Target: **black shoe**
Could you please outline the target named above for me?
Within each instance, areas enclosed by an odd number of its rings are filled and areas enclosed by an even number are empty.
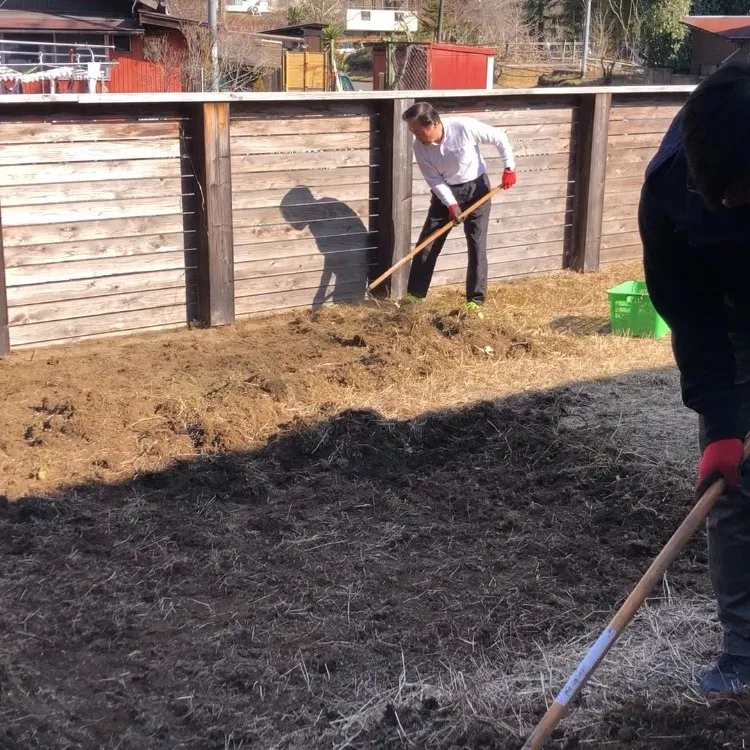
[[[716,666],[707,671],[702,677],[699,689],[704,698],[714,694],[731,693],[740,693],[750,686],[750,657],[732,655],[724,653],[720,657]]]

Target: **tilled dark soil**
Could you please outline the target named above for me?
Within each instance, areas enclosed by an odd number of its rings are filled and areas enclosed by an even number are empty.
[[[418,701],[398,695],[399,679],[415,682],[450,669],[471,671],[480,652],[502,664],[593,629],[626,594],[686,512],[692,499],[688,479],[623,451],[611,441],[611,425],[565,430],[565,418],[590,398],[565,389],[427,415],[411,421],[389,421],[370,411],[343,412],[321,421],[293,420],[259,450],[212,453],[116,485],[92,482],[68,487],[46,498],[28,497],[0,508],[0,748],[280,748],[314,750],[519,748],[521,739],[508,728],[516,723],[499,705],[492,724],[465,719],[456,706],[431,698]],[[750,727],[747,711],[738,704],[709,708],[628,706],[581,733],[557,735],[552,748],[739,748]],[[704,545],[698,539],[678,563],[670,578],[673,589],[707,592]],[[347,719],[372,698],[394,689],[392,702],[353,730]]]

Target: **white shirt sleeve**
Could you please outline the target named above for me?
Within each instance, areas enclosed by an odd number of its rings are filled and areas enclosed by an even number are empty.
[[[472,138],[478,143],[494,145],[497,149],[505,168],[515,171],[515,160],[513,150],[509,140],[504,130],[486,124],[472,118],[467,118],[465,125],[467,133]]]
[[[449,186],[437,170],[430,164],[425,161],[419,150],[415,148],[414,151],[419,169],[429,187],[444,205],[449,206],[457,202]]]

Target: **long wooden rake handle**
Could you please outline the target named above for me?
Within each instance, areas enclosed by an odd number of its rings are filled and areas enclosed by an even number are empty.
[[[670,539],[666,544],[569,679],[523,746],[521,750],[540,750],[598,666],[645,601],[651,591],[662,579],[666,571],[704,521],[713,507],[725,491],[725,482],[720,478],[708,488]],[[750,457],[750,444],[745,445],[745,461]]]
[[[370,292],[391,276],[396,271],[411,261],[417,255],[441,236],[449,231],[455,226],[457,222],[451,220],[443,226],[432,233],[424,240],[415,247],[408,255],[401,259],[385,272],[369,284],[366,291]],[[460,222],[489,200],[502,189],[500,186],[494,188],[461,213],[459,214],[458,221]]]

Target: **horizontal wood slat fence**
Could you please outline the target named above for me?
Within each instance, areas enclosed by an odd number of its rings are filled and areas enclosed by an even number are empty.
[[[482,92],[379,92],[372,94],[288,94],[198,98],[188,95],[113,97],[14,97],[0,103],[0,355],[12,349],[200,323],[219,326],[246,315],[364,299],[367,281],[405,255],[417,239],[429,205],[429,191],[413,161],[408,133],[400,118],[415,97],[430,101],[445,114],[466,114],[506,130],[517,154],[518,187],[494,200],[488,246],[490,278],[496,280],[567,268],[586,271],[641,255],[636,216],[643,173],[669,123],[690,92],[690,87],[630,89],[576,89]],[[434,284],[461,283],[466,272],[465,242],[459,228],[448,239],[437,265]],[[495,151],[482,148],[493,183],[503,169]],[[402,297],[407,280],[406,269],[391,278],[390,294]]]

